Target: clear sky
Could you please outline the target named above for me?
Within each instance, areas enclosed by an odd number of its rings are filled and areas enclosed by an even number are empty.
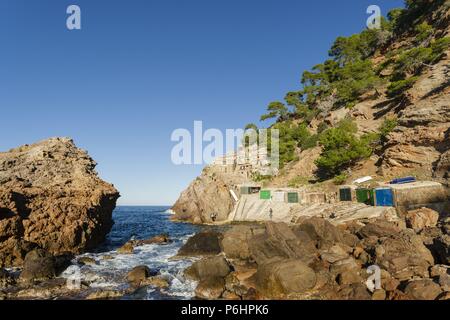
[[[201,170],[202,166],[174,166],[171,161],[171,150],[175,143],[170,140],[172,130],[179,128],[193,129],[193,120],[203,120],[205,128],[241,128],[250,122],[257,122],[269,102],[282,99],[287,91],[298,89],[301,72],[324,60],[331,44],[337,36],[354,34],[365,28],[367,6],[379,4],[384,14],[392,8],[402,6],[402,0],[319,0],[313,1],[291,0],[71,0],[0,0],[0,150],[4,151],[13,147],[55,136],[70,136],[99,163],[97,168],[102,178],[115,184],[123,196],[119,204],[172,204],[180,193]],[[70,31],[66,29],[66,8],[71,4],[80,5],[82,12],[82,30]]]

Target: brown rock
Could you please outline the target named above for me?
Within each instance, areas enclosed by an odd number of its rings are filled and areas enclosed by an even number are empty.
[[[363,281],[362,277],[360,276],[358,272],[356,272],[353,270],[349,271],[344,271],[338,275],[337,280],[338,284],[341,286],[347,285],[355,283],[362,283]]]
[[[450,290],[449,292],[445,292],[438,296],[437,300],[447,301],[450,300]]]
[[[417,280],[409,282],[404,291],[408,295],[417,300],[435,300],[442,292],[441,287],[430,279],[424,279],[422,280]]]
[[[224,278],[231,272],[231,268],[227,261],[222,256],[218,256],[200,260],[195,262],[194,262],[192,266],[185,270],[185,274],[187,277],[196,280],[203,280],[209,278]]]
[[[100,290],[89,294],[86,298],[86,300],[114,300],[119,299],[124,296],[124,292],[111,290]]]
[[[369,223],[358,231],[358,235],[364,238],[373,237],[379,238],[392,236],[397,234],[402,230],[397,225],[391,222],[384,220],[377,220],[374,222]]]
[[[217,277],[219,278],[208,278],[201,281],[199,283],[195,291],[196,297],[200,299],[211,300],[213,300],[221,298],[222,294],[224,293],[225,289],[224,287],[225,283],[223,278]]]
[[[371,300],[372,298],[365,285],[364,285],[360,283],[354,283],[349,285],[348,285],[340,289],[338,293],[343,299],[348,300]]]
[[[41,247],[56,255],[66,252],[79,253],[94,248],[105,240],[106,235],[112,226],[112,213],[119,195],[115,188],[101,180],[95,171],[95,162],[82,150],[78,149],[70,139],[62,138],[53,138],[36,144],[23,146],[0,154],[0,223],[0,265],[19,266],[23,261],[17,251],[23,240]]]
[[[450,291],[450,275],[448,274],[441,274],[439,277],[439,284],[441,287],[443,291]]]
[[[138,241],[138,244],[141,245],[160,244],[167,244],[172,242],[168,234],[160,234],[162,235],[158,235],[149,239]]]
[[[141,265],[143,266],[138,266],[134,268],[128,273],[126,277],[128,282],[129,282],[136,286],[141,286],[144,281],[148,278],[156,275],[157,273],[151,270],[147,266]]]
[[[246,182],[246,178],[244,175],[231,173],[224,173],[220,167],[214,166],[208,166],[203,171],[201,175],[195,179],[181,195],[175,204],[171,209],[176,213],[171,219],[185,221],[199,224],[204,223],[211,223],[211,213],[217,214],[217,221],[223,221],[227,219],[229,214],[233,209],[235,203],[229,191],[230,189],[234,189],[236,185]]]
[[[189,238],[185,245],[179,250],[178,255],[181,256],[195,256],[216,255],[221,252],[221,248],[220,244],[222,237],[221,233],[213,232],[201,232]]]
[[[121,247],[117,249],[117,252],[121,254],[133,254],[134,250],[134,243],[130,241],[126,243]]]
[[[337,242],[344,242],[343,232],[339,229],[326,220],[322,218],[313,217],[304,221],[301,225],[295,228],[302,231],[306,232],[310,238],[318,242],[320,248],[331,246]]]
[[[255,235],[265,231],[261,228],[255,228],[247,226],[235,226],[224,233],[222,243],[222,248],[227,258],[232,259],[239,259],[246,260],[250,258],[249,240]]]
[[[429,267],[434,264],[434,259],[430,252],[424,245],[420,237],[414,234],[402,233],[396,237],[383,239],[379,245],[377,245],[375,250],[376,256],[376,263],[381,267],[389,272],[393,276],[400,281],[412,279],[414,276],[425,277],[429,277]]]
[[[380,290],[375,290],[372,295],[372,300],[386,300],[387,294],[386,296],[386,291],[382,289],[378,289]]]
[[[27,254],[25,258],[22,271],[20,275],[20,279],[24,281],[44,280],[53,278],[56,276],[70,265],[70,256],[66,256],[56,257],[52,255],[48,252],[42,249],[35,249]]]
[[[432,266],[430,269],[430,277],[434,278],[443,275],[448,274],[450,271],[449,267],[450,266],[437,264],[437,265]]]
[[[292,230],[286,223],[276,223],[270,222],[265,224],[266,228],[265,233],[258,234],[251,238],[249,242],[249,249],[251,253],[251,259],[260,265],[275,258],[288,259],[298,259],[308,264],[317,259],[318,253],[316,247],[316,243],[308,234],[308,233],[295,226]]]
[[[97,263],[97,262],[94,258],[88,257],[80,257],[77,261],[78,264],[85,265],[96,265]]]
[[[381,280],[382,288],[386,291],[394,291],[399,287],[400,283],[400,281],[391,276],[386,270],[382,269],[381,270]]]
[[[269,262],[263,265],[260,265],[256,274],[256,280],[257,290],[264,296],[268,298],[281,298],[291,294],[301,294],[315,287],[317,279],[315,272],[300,260],[283,260],[281,261]]]
[[[439,213],[431,209],[427,208],[419,208],[421,209],[413,210],[408,212],[405,217],[406,221],[408,227],[413,229],[417,232],[425,228],[430,227],[436,227],[439,217]]]
[[[150,286],[158,288],[167,288],[170,286],[169,282],[165,279],[161,277],[156,276],[152,276],[152,277],[147,278],[140,283],[141,286]]]

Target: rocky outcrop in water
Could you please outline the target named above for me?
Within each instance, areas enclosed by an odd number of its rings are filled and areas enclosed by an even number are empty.
[[[77,148],[72,140],[65,138],[53,138],[35,144],[23,146],[0,154],[0,266],[21,266],[27,253],[36,248],[42,248],[54,255],[65,253],[78,253],[94,248],[104,241],[113,224],[112,216],[119,194],[114,186],[101,180],[95,170],[96,163],[86,152]]]

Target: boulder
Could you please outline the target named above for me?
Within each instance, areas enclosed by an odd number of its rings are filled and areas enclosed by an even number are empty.
[[[255,261],[259,265],[260,265],[275,258],[288,259],[296,259],[301,260],[307,264],[311,263],[317,258],[318,254],[316,247],[316,243],[308,234],[308,233],[298,229],[291,229],[286,223],[280,223],[268,222],[265,226],[265,233],[260,233],[252,237],[249,242],[249,248],[251,256],[251,260]]]
[[[443,264],[450,265],[450,234],[443,234],[437,238],[433,239],[433,243],[432,248],[431,248],[436,258],[437,262]]]
[[[196,280],[204,280],[208,278],[225,278],[232,270],[225,258],[221,256],[216,256],[218,257],[213,257],[204,259],[194,262],[192,266],[185,270],[185,274],[187,277]]]
[[[0,266],[9,267],[22,267],[26,254],[36,248],[38,248],[36,244],[23,240],[14,238],[10,238],[0,244]]]
[[[386,300],[387,295],[385,290],[381,289],[377,289],[379,290],[375,290],[372,295],[372,300],[383,301],[381,300]]]
[[[222,237],[221,233],[215,232],[201,232],[189,238],[185,245],[182,246],[178,252],[178,256],[195,256],[216,255],[221,252],[221,248],[220,244]]]
[[[400,281],[396,279],[385,270],[383,269],[381,269],[381,283],[382,287],[385,291],[390,292],[394,291],[399,287],[400,283]]]
[[[93,258],[89,257],[80,257],[79,259],[78,257],[77,263],[81,265],[97,265],[97,261]]]
[[[214,278],[208,278],[200,281],[195,291],[196,298],[207,300],[213,300],[221,298],[225,290],[224,286],[225,282],[223,278],[219,277]]]
[[[119,194],[113,186],[101,180],[95,170],[96,163],[85,151],[77,148],[71,139],[64,138],[53,138],[30,145],[26,145],[0,154],[0,225],[0,264],[9,267],[21,267],[26,253],[32,250],[27,243],[43,248],[53,255],[57,255],[67,252],[78,254],[94,248],[104,241],[113,224],[112,216]]]
[[[442,291],[439,285],[430,279],[423,279],[421,280],[417,280],[409,282],[405,288],[404,292],[408,295],[414,299],[419,300],[435,300],[442,292]]]
[[[86,298],[86,300],[116,300],[121,298],[124,294],[125,293],[121,291],[107,290],[99,290],[101,291],[96,291],[89,294]]]
[[[25,258],[22,271],[20,275],[20,279],[28,282],[38,280],[44,280],[54,278],[67,268],[70,264],[71,256],[69,255],[58,256],[56,257],[51,254],[47,251],[42,249],[35,249],[27,254]]]
[[[128,273],[126,277],[127,281],[136,286],[141,286],[144,281],[148,278],[157,275],[157,272],[153,271],[148,267],[144,265],[140,266],[138,266],[134,268],[129,272]]]
[[[367,289],[367,288],[364,284],[358,283],[354,283],[343,287],[338,291],[338,293],[341,298],[345,300],[370,300],[373,298]]]
[[[172,242],[168,234],[161,234],[145,240],[142,240],[138,241],[138,244],[141,245],[160,244],[167,244]]]
[[[349,252],[352,251],[352,248],[346,248],[345,246],[337,244],[333,246],[327,250],[323,250],[320,255],[321,259],[332,264],[340,260],[341,260],[345,259],[349,257]]]
[[[430,277],[434,278],[438,277],[442,275],[448,274],[450,271],[450,267],[446,265],[438,264],[436,264],[430,268]]]
[[[168,281],[165,278],[156,276],[150,276],[152,277],[147,278],[140,283],[141,286],[150,286],[158,288],[168,288],[170,285]]]
[[[448,274],[441,274],[439,277],[439,284],[441,287],[443,291],[450,291],[450,275]]]
[[[289,295],[301,294],[315,287],[317,280],[316,273],[302,261],[297,259],[298,260],[281,260],[272,262],[268,262],[259,266],[256,275],[256,284],[258,292],[267,298],[272,298],[276,299],[285,297]]]
[[[414,210],[408,212],[405,217],[407,226],[413,229],[417,232],[425,228],[430,227],[436,227],[439,217],[439,213],[431,209],[427,208],[421,208]]]
[[[420,237],[414,234],[402,233],[395,237],[382,239],[379,244],[375,247],[375,263],[383,269],[387,270],[392,276],[401,281],[412,279],[414,276],[421,277],[429,277],[429,273],[428,269],[434,264],[434,259],[429,250],[424,245]]]
[[[385,220],[378,219],[376,221],[369,223],[363,227],[358,231],[358,235],[362,238],[367,238],[372,237],[379,238],[392,236],[398,234],[402,229],[396,224],[392,222]]]
[[[341,286],[343,286],[355,283],[362,283],[363,281],[362,277],[358,274],[360,273],[353,270],[345,270],[338,275],[337,279],[337,283]]]
[[[134,250],[134,242],[130,241],[126,243],[121,247],[117,249],[117,252],[121,254],[133,254]]]
[[[314,217],[305,220],[298,226],[294,226],[294,230],[300,231],[304,231],[309,237],[311,239],[317,242],[319,248],[330,246],[338,242],[344,242],[343,231],[339,229],[323,218]]]
[[[237,259],[246,260],[250,258],[251,254],[250,255],[249,243],[250,239],[255,235],[260,234],[265,230],[261,228],[255,228],[248,226],[242,226],[238,225],[240,226],[235,226],[224,233],[222,243],[222,248],[227,258],[232,259]]]

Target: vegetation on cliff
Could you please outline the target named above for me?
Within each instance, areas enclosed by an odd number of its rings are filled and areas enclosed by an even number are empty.
[[[274,120],[270,128],[280,130],[280,163],[281,167],[298,159],[299,152],[320,145],[323,151],[316,163],[319,168],[317,175],[322,178],[329,178],[342,174],[343,170],[362,159],[368,158],[379,145],[386,141],[386,137],[397,125],[395,120],[389,119],[376,133],[358,132],[357,126],[346,120],[330,128],[324,121],[317,126],[311,124],[322,118],[324,113],[343,108],[351,109],[369,96],[375,99],[383,95],[395,101],[404,101],[406,91],[414,86],[420,75],[431,68],[445,57],[445,51],[450,47],[450,37],[446,37],[439,25],[439,21],[433,21],[430,17],[435,11],[449,5],[444,1],[412,1],[406,0],[404,9],[394,9],[382,20],[380,29],[369,29],[348,37],[338,37],[329,51],[330,58],[324,62],[303,73],[301,80],[301,88],[297,91],[287,92],[283,102],[275,101],[270,103],[265,114],[261,116],[261,121]]]

